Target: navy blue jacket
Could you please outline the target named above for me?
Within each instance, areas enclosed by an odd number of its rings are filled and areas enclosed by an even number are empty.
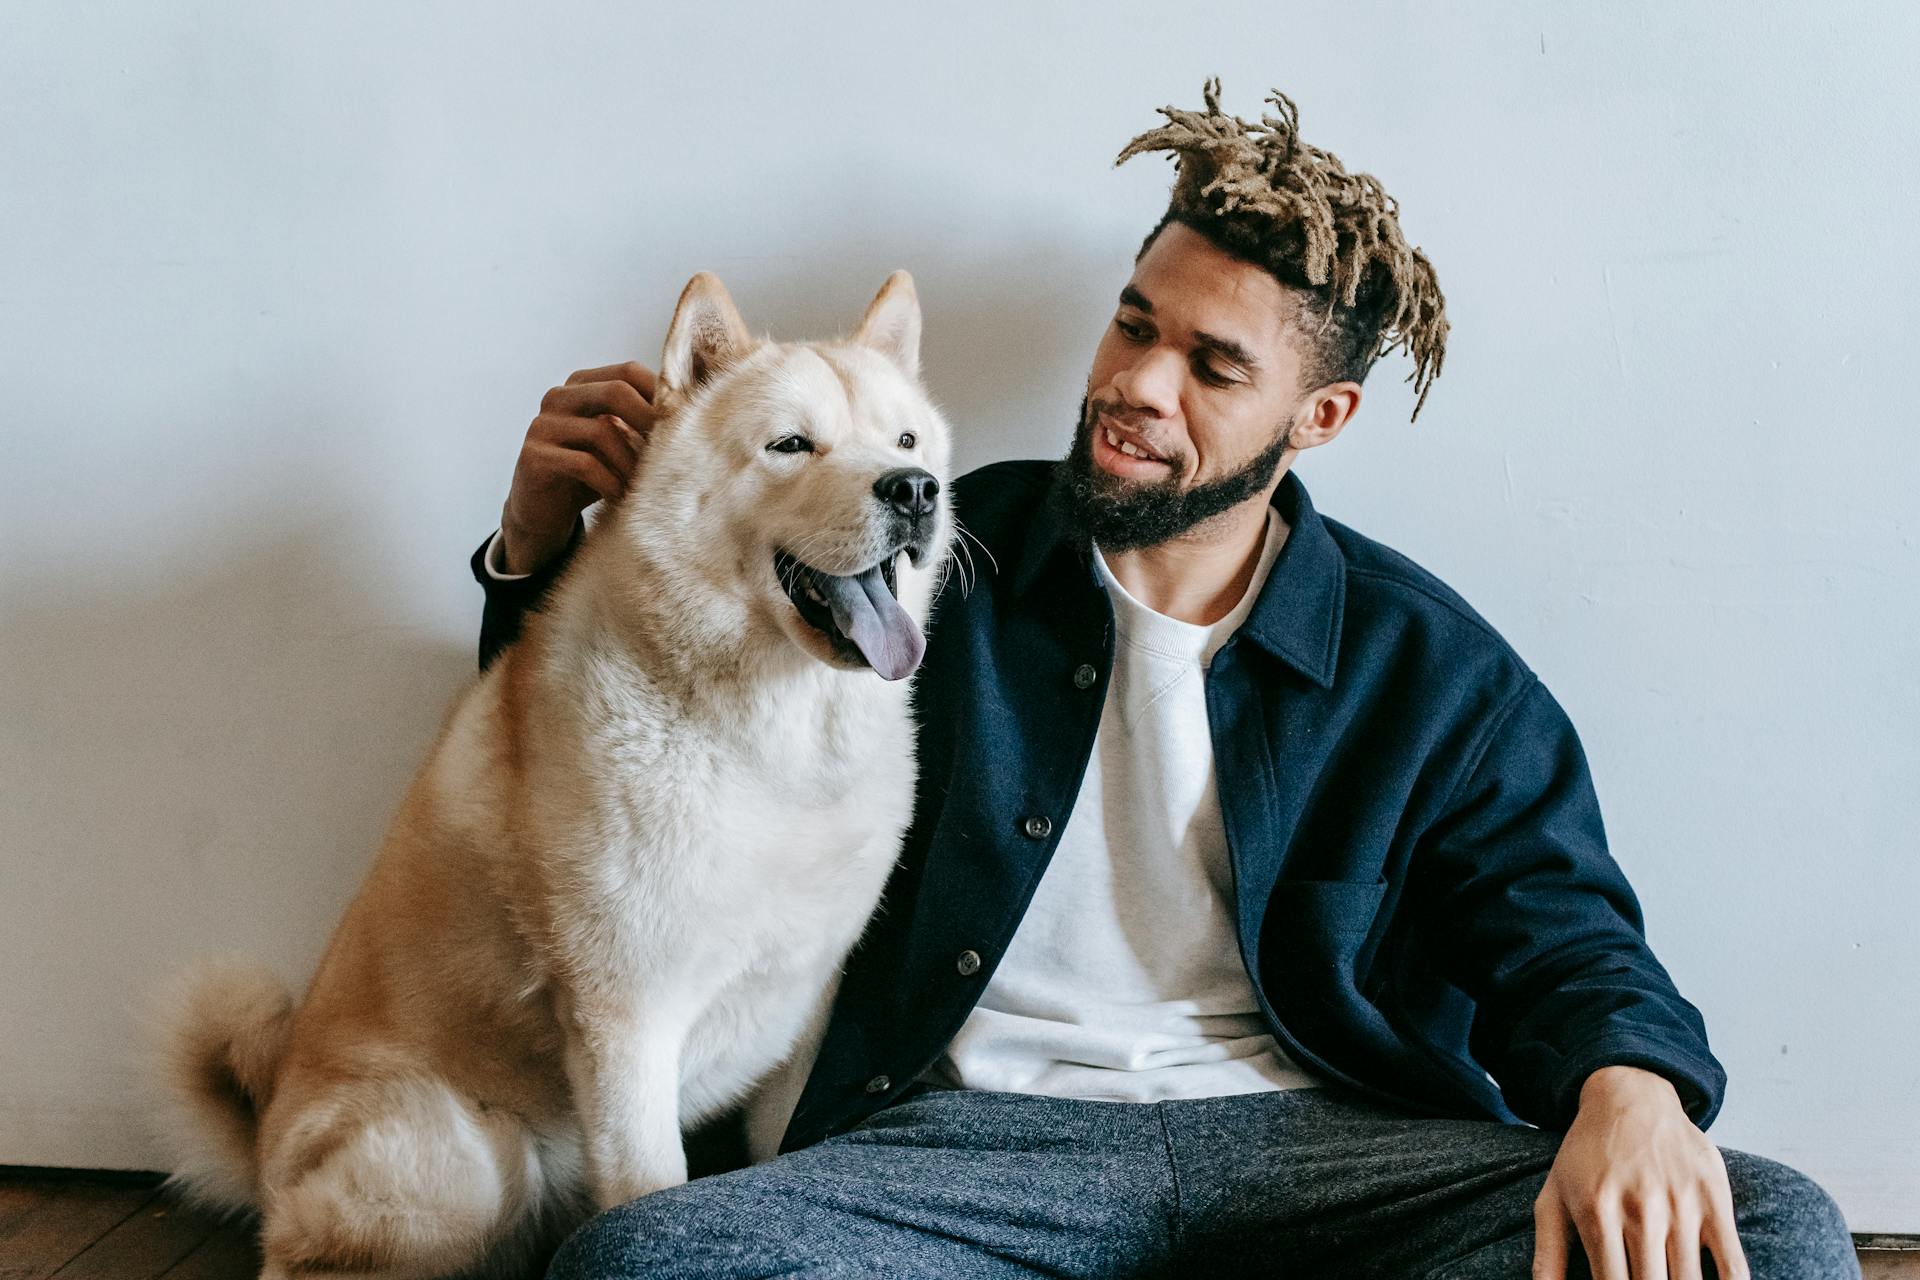
[[[1696,1009],[1680,996],[1645,941],[1637,900],[1610,855],[1583,751],[1563,710],[1509,646],[1450,589],[1403,556],[1316,513],[1299,478],[1287,474],[1273,500],[1292,529],[1248,619],[1214,658],[1205,683],[1219,794],[1235,880],[1240,952],[1273,1035],[1302,1066],[1369,1096],[1418,1113],[1516,1120],[1564,1129],[1587,1074],[1612,1063],[1646,1067],[1672,1080],[1689,1115],[1704,1129],[1720,1106],[1725,1080]],[[849,964],[819,1057],[784,1141],[789,1150],[846,1129],[889,1102],[940,1055],[979,997],[1009,943],[1070,815],[1094,740],[1113,659],[1112,607],[1062,509],[1053,462],[1018,461],[985,466],[954,483],[954,508],[985,546],[971,590],[955,574],[936,600],[914,695],[921,763],[915,815],[884,898]],[[512,637],[564,560],[519,583],[493,582],[475,554],[474,571],[487,592],[481,665]]]

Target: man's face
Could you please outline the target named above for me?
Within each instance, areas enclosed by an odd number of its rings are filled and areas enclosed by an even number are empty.
[[[1096,352],[1068,466],[1076,512],[1103,548],[1117,551],[1166,541],[1257,495],[1267,493],[1292,454],[1288,433],[1303,406],[1302,363],[1289,321],[1297,305],[1284,286],[1262,269],[1227,254],[1194,230],[1177,222],[1166,225],[1138,262]]]

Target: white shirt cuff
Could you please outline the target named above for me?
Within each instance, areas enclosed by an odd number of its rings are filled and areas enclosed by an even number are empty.
[[[533,575],[529,574],[511,574],[504,571],[503,545],[501,532],[498,529],[489,542],[483,560],[483,566],[488,576],[497,581],[518,581]]]

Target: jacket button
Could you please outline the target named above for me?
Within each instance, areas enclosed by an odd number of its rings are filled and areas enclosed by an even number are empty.
[[[1053,829],[1050,819],[1043,815],[1034,815],[1025,819],[1023,826],[1025,834],[1032,839],[1039,840],[1047,838]]]
[[[981,967],[981,956],[975,951],[969,949],[961,951],[956,960],[956,970],[963,976],[970,976],[978,972]]]
[[[892,1083],[889,1076],[882,1074],[874,1077],[865,1084],[865,1092],[869,1094],[879,1094],[887,1092],[891,1087]]]
[[[1097,670],[1091,664],[1081,664],[1075,671],[1073,675],[1073,682],[1076,688],[1083,690],[1090,688],[1096,683],[1098,676]]]

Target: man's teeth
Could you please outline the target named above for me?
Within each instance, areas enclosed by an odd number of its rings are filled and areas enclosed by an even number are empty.
[[[1121,440],[1111,429],[1107,429],[1105,433],[1106,439],[1110,446],[1127,455],[1157,461],[1157,458],[1127,441]]]

